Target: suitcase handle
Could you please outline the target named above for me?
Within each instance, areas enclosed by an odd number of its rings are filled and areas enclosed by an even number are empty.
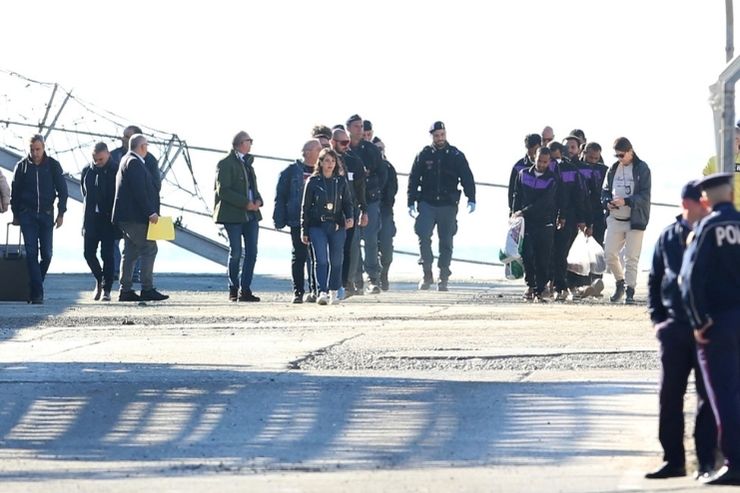
[[[12,222],[8,222],[6,228],[6,235],[5,250],[3,254],[3,258],[8,258],[10,253],[9,244],[10,232],[10,228],[13,224]],[[17,255],[19,256],[23,253],[21,252],[22,238],[22,231],[19,225],[19,234],[17,246]]]

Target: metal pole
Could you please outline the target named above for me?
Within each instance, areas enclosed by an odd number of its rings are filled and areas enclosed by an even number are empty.
[[[41,132],[44,127],[52,105],[54,100],[54,98],[58,88],[58,84],[55,83],[54,86],[52,93],[46,108],[44,116],[39,125],[39,130],[37,131]]]
[[[47,131],[44,136],[45,141],[51,132],[53,130],[60,115],[66,105],[67,101],[71,98],[71,92],[70,90],[65,98],[61,106],[57,112],[51,124],[48,126]]]
[[[734,23],[733,0],[725,0],[726,12],[726,62],[729,63],[734,57]]]

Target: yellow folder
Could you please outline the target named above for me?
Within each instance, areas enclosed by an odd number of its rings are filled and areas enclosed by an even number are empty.
[[[157,241],[155,240],[166,240],[170,241],[175,239],[175,231],[172,217],[166,216],[160,216],[156,224],[148,223],[147,240]]]

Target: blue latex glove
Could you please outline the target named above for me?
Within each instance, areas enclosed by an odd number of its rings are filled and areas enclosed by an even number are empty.
[[[417,210],[415,205],[412,205],[408,207],[408,212],[410,217],[414,218],[418,215]]]
[[[475,211],[476,207],[476,203],[474,202],[468,202],[467,206],[468,210],[469,213],[473,213]]]

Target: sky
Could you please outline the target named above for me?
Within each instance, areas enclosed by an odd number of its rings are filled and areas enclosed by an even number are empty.
[[[37,80],[58,83],[81,98],[133,121],[180,135],[193,145],[228,149],[233,134],[244,128],[254,139],[253,153],[296,158],[313,125],[342,123],[354,112],[373,122],[377,134],[386,142],[388,157],[400,172],[408,172],[415,154],[430,142],[428,127],[437,119],[446,123],[449,142],[465,152],[477,181],[506,184],[511,167],[524,153],[523,136],[550,124],[561,139],[573,128],[583,128],[589,140],[601,143],[608,163],[614,138],[626,135],[653,172],[653,201],[677,203],[681,184],[697,176],[715,148],[708,89],[725,66],[724,2],[589,0],[493,2],[390,1],[326,3],[293,1],[229,2],[217,0],[194,3],[128,1],[124,4],[73,0],[41,2],[11,2],[3,6],[5,48],[0,67]],[[505,191],[479,188],[478,209],[472,216],[460,211],[455,254],[490,261],[503,238],[506,220]],[[78,225],[71,219],[56,235],[52,271],[84,271]],[[405,214],[405,178],[396,205],[399,248],[416,250],[412,220]],[[195,171],[210,202],[216,154],[201,153],[193,156]],[[265,200],[272,202],[275,180],[284,163],[261,161],[256,169]],[[677,210],[654,208],[643,251],[643,267],[654,240]],[[158,260],[158,270],[180,270],[183,255],[168,247]],[[287,237],[263,231],[260,241],[262,252],[274,245],[288,253]],[[213,264],[188,262],[188,270],[220,270]],[[271,204],[266,204],[264,225],[270,226]],[[207,235],[215,232],[212,225],[204,225]],[[62,162],[66,169],[80,166]]]

